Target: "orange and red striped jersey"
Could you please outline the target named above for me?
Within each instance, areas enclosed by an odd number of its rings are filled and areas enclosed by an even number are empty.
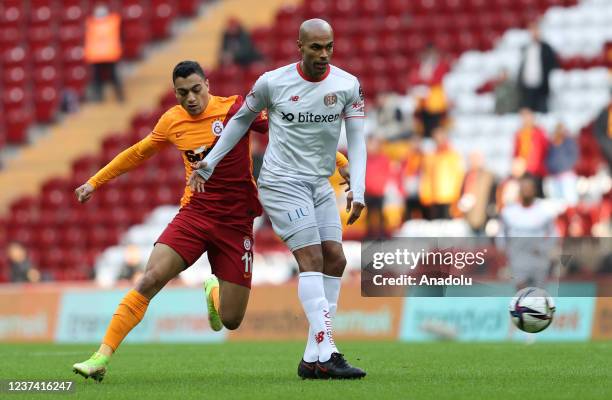
[[[134,168],[156,153],[167,144],[173,144],[181,153],[185,169],[185,177],[186,183],[192,172],[191,162],[202,160],[215,144],[228,121],[235,114],[242,104],[243,100],[242,96],[220,97],[211,95],[209,102],[204,112],[197,116],[192,116],[179,105],[172,107],[162,115],[151,134],[121,153],[89,180],[90,184],[96,188],[117,176]],[[252,160],[250,156],[249,132],[247,133],[219,164],[214,173],[206,184],[204,193],[193,193],[187,185],[181,200],[181,207],[194,207],[211,217],[222,217],[228,220],[241,220],[254,217],[261,214],[262,210],[257,197],[257,190],[252,174]],[[252,124],[250,129],[263,133],[267,131],[268,127],[266,114],[262,112]]]

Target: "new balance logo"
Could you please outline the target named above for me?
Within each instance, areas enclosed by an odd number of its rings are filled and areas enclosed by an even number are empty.
[[[324,335],[325,335],[324,331],[319,331],[315,336],[315,339],[318,345],[320,343],[324,340]]]
[[[290,101],[295,102],[297,102],[299,100],[299,96],[291,96],[290,99]]]

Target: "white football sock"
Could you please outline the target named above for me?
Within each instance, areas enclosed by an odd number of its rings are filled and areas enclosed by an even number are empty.
[[[338,298],[341,285],[341,278],[323,274],[323,280],[325,295],[327,301],[329,305],[329,308],[332,321],[336,314]],[[318,347],[315,338],[316,333],[311,324],[309,328],[307,343],[303,358],[307,362],[314,362],[318,360]],[[334,352],[338,352],[338,351],[334,343]]]
[[[332,353],[337,351],[333,340],[331,319],[331,315],[328,303],[326,299],[322,273],[318,272],[303,272],[299,274],[298,292],[298,296],[301,302],[310,325],[313,329],[313,337],[317,345],[318,353],[318,360],[322,362],[328,361]]]

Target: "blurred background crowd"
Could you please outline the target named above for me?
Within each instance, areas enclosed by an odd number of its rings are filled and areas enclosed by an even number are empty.
[[[413,0],[263,1],[258,10],[243,10],[233,1],[167,0],[43,0],[3,1],[0,5],[1,92],[0,135],[2,206],[0,225],[0,281],[81,280],[95,279],[103,285],[139,277],[153,242],[176,211],[184,181],[181,158],[172,148],[159,154],[145,165],[97,192],[94,201],[80,207],[71,192],[120,151],[149,133],[162,111],[175,104],[174,94],[168,90],[170,70],[181,47],[191,50],[190,57],[206,64],[212,94],[221,95],[245,94],[260,73],[300,59],[295,44],[299,24],[306,18],[321,17],[331,21],[336,37],[332,63],[358,76],[366,94],[368,159],[366,181],[367,213],[357,225],[345,228],[345,248],[350,269],[359,270],[360,240],[378,240],[396,236],[493,237],[500,235],[499,215],[504,208],[521,201],[519,180],[526,175],[534,179],[537,195],[554,216],[557,235],[603,241],[612,235],[612,130],[609,69],[612,65],[612,3],[604,0]],[[292,259],[263,216],[256,222],[254,283],[287,281],[296,272]],[[268,138],[253,134],[252,153],[256,178]],[[198,283],[208,267],[205,257],[180,277],[187,283]],[[339,209],[344,210],[344,193],[335,175]],[[109,100],[104,96],[106,81],[111,83],[116,96]],[[609,259],[609,247],[602,243],[600,259]],[[597,270],[608,271],[605,263],[597,262]],[[143,98],[151,103],[143,110]]]

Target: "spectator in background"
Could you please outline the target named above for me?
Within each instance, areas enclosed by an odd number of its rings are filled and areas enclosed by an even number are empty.
[[[38,282],[42,279],[40,273],[35,267],[33,267],[28,257],[28,253],[25,247],[21,244],[17,242],[10,242],[7,247],[7,251],[10,274],[11,281],[16,283],[23,282],[29,282],[33,283]]]
[[[516,113],[519,108],[519,93],[517,84],[514,80],[510,78],[507,70],[503,69],[495,85],[494,93],[495,99],[495,113],[500,115],[510,113]]]
[[[511,175],[502,181],[498,186],[496,192],[496,209],[498,213],[506,206],[515,203],[519,201],[519,179],[525,174],[526,164],[525,160],[521,158],[516,158],[512,160]]]
[[[447,219],[451,218],[450,209],[452,204],[456,203],[459,199],[464,176],[463,160],[461,156],[450,144],[446,130],[441,127],[437,127],[432,134],[436,145],[434,152],[425,155],[423,165],[423,169],[419,192],[421,203],[427,207],[427,219]]]
[[[124,258],[124,262],[121,268],[118,280],[127,280],[131,282],[136,282],[143,274],[144,269],[144,265],[141,252],[139,247],[135,245],[128,245],[125,249]]]
[[[524,108],[521,111],[522,124],[515,136],[514,149],[513,156],[524,159],[526,164],[526,172],[532,175],[536,181],[537,193],[537,197],[543,197],[543,179],[546,174],[546,160],[549,143],[544,130],[535,124],[534,116],[531,110]]]
[[[379,239],[385,237],[385,223],[383,210],[386,187],[391,173],[391,162],[387,155],[383,153],[381,139],[374,135],[369,135],[367,143],[367,152],[368,156],[366,169],[365,190],[365,200],[367,208],[366,225],[367,223],[367,239]]]
[[[228,22],[226,29],[223,35],[220,60],[222,65],[237,64],[241,66],[248,66],[254,62],[263,59],[255,47],[248,32],[243,28],[239,21],[235,18],[231,18]]]
[[[417,104],[415,116],[420,125],[420,133],[425,137],[431,137],[432,132],[436,127],[440,126],[446,116],[448,108],[448,103],[442,83],[444,77],[450,69],[450,64],[440,53],[433,44],[429,44],[421,55],[419,63],[410,71],[409,80],[411,91],[416,98]]]
[[[375,134],[379,137],[389,139],[401,138],[408,137],[411,131],[411,118],[403,112],[400,106],[400,97],[396,94],[383,92],[378,94],[376,98],[376,129]]]
[[[118,73],[118,62],[120,61],[122,50],[120,30],[121,22],[121,18],[119,14],[110,12],[108,6],[104,3],[99,3],[94,7],[93,15],[87,18],[85,24],[86,28],[85,33],[85,61],[93,67],[93,79],[94,99],[100,102],[103,98],[103,84],[107,76],[110,76],[118,100],[123,102],[124,98],[123,88]]]
[[[594,134],[600,146],[601,152],[608,164],[609,168],[609,172],[612,172],[612,104],[611,104],[602,111],[597,118],[594,125]]]
[[[549,197],[563,201],[568,205],[573,206],[578,202],[577,185],[577,177],[574,171],[578,158],[578,147],[576,142],[573,138],[568,136],[567,130],[563,124],[559,123],[556,127],[548,151],[546,162],[548,173],[547,184]]]
[[[545,113],[548,111],[549,81],[550,75],[553,69],[558,68],[558,63],[557,56],[552,47],[541,38],[539,28],[536,22],[532,22],[528,28],[531,35],[531,39],[529,44],[522,49],[522,58],[519,69],[518,80],[521,98],[520,103],[521,108],[525,107],[538,112]]]
[[[402,182],[402,186],[405,202],[404,221],[416,218],[424,218],[426,213],[419,196],[419,189],[422,172],[422,167],[424,155],[421,146],[421,138],[417,135],[410,136],[410,146],[403,163],[401,176]]]
[[[473,151],[469,156],[469,167],[464,178],[461,193],[461,197],[458,204],[459,209],[463,214],[469,225],[475,234],[480,235],[484,232],[485,225],[488,219],[488,209],[494,190],[494,178],[492,173],[485,168],[485,163],[484,156],[481,152]]]

